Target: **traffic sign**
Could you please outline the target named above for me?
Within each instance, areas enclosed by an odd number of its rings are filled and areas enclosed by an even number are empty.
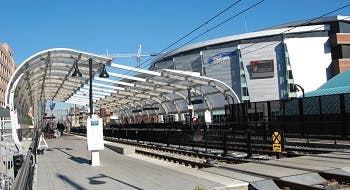
[[[273,136],[272,134],[272,138],[273,144],[281,144],[281,136],[279,132],[278,131],[274,131]]]
[[[282,148],[281,144],[273,144],[273,152],[282,152]]]
[[[273,145],[272,143],[273,148],[273,152],[282,152],[282,143],[281,139],[282,141],[281,135],[278,131],[274,131],[272,135],[272,139]]]

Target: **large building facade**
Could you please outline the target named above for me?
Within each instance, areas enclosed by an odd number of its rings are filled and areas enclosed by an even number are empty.
[[[16,65],[13,58],[13,52],[9,46],[10,45],[8,45],[4,43],[0,43],[0,106],[2,107],[6,106],[5,103],[5,95],[6,89],[11,77],[14,72],[16,68]]]
[[[335,16],[309,21],[301,21],[270,28],[260,31],[226,37],[202,42],[183,47],[162,55],[153,61],[150,70],[157,70],[167,68],[180,70],[201,72],[202,75],[218,79],[230,85],[238,95],[242,101],[259,102],[259,101],[278,100],[292,98],[298,96],[295,83],[305,89],[305,93],[315,90],[334,76],[350,68],[350,17],[346,16]]]

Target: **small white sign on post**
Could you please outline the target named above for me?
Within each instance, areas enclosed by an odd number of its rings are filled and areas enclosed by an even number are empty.
[[[98,150],[102,150],[104,149],[103,132],[103,123],[102,118],[88,118],[87,121],[87,135],[88,149],[89,151]]]
[[[103,123],[102,118],[94,117],[92,118],[88,118],[87,121],[87,138],[88,150],[91,151],[91,165],[94,166],[99,166],[100,164],[99,154],[99,150],[103,150],[104,149],[103,132]]]
[[[193,110],[193,105],[188,105],[188,109],[191,110]]]
[[[211,123],[212,121],[211,116],[211,112],[208,110],[206,110],[205,113],[205,122],[207,123]]]

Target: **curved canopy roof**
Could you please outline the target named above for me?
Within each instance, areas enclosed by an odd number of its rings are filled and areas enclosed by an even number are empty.
[[[50,49],[37,53],[26,60],[17,69],[11,80],[7,90],[7,102],[11,108],[15,108],[22,113],[27,113],[36,101],[49,100],[57,102],[64,102],[84,105],[88,104],[89,82],[89,57],[93,60],[92,66],[93,80],[93,94],[94,106],[105,107],[124,115],[130,116],[135,114],[135,110],[142,110],[138,114],[146,115],[161,114],[179,113],[187,111],[188,93],[190,93],[192,100],[199,100],[203,104],[196,104],[194,109],[203,110],[222,109],[227,102],[226,98],[230,97],[230,103],[240,101],[235,93],[229,86],[222,82],[215,79],[200,76],[200,73],[168,69],[156,71],[151,71],[132,67],[120,64],[113,63],[111,58],[66,48],[58,48],[54,49]],[[97,75],[102,69],[105,64],[110,75],[108,79],[100,78]],[[82,77],[72,77],[75,68],[73,63],[77,63],[78,67],[82,74]]]

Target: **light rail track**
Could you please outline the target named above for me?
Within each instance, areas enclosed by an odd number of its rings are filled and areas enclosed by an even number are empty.
[[[135,151],[135,153],[154,158],[187,166],[200,169],[203,168],[216,167],[262,178],[266,180],[271,180],[279,189],[304,190],[328,190],[346,189],[350,188],[350,176],[329,173],[311,169],[300,166],[289,166],[281,164],[269,163],[259,160],[243,158],[236,158],[229,156],[225,156],[213,154],[204,151],[204,149],[192,149],[191,146],[182,146],[183,149],[179,149],[176,145],[171,145],[167,146],[163,144],[146,144],[140,142],[108,137],[104,139],[107,140],[138,147]],[[282,167],[294,170],[299,170],[304,171],[307,173],[316,173],[326,180],[326,182],[312,185],[308,185],[285,180],[275,176],[264,173],[263,174],[258,172],[250,171],[229,167],[225,167],[225,164],[235,164],[246,163],[249,162],[258,164]],[[250,185],[249,189],[255,190],[254,186]],[[210,148],[216,147],[214,145]],[[106,145],[107,147],[112,145]]]

